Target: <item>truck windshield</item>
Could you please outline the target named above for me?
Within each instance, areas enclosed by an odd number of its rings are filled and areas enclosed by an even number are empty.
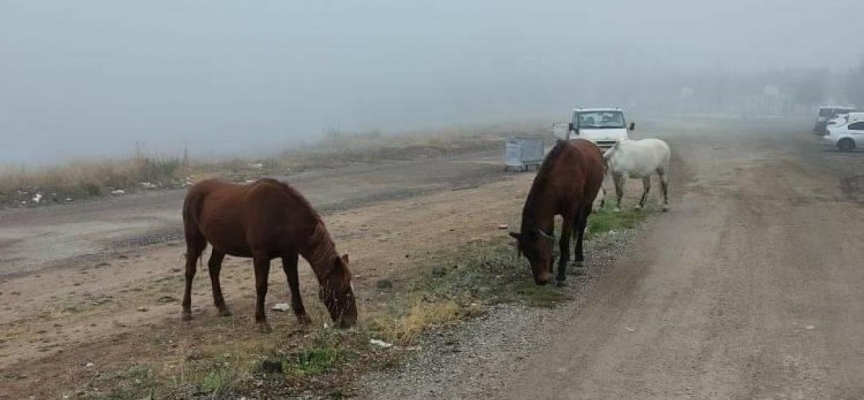
[[[625,120],[622,112],[618,111],[593,111],[591,112],[581,112],[577,114],[578,120],[578,127],[581,129],[619,129],[625,127]]]

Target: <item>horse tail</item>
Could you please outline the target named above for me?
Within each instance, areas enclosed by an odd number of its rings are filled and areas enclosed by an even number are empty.
[[[192,251],[200,254],[206,246],[206,239],[199,228],[200,211],[205,196],[200,187],[193,186],[187,194],[184,200],[182,212],[182,216],[184,231],[184,236],[187,247],[187,252]],[[187,254],[187,257],[191,255]]]

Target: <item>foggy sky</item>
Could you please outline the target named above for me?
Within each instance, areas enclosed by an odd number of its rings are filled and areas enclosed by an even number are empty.
[[[521,2],[497,0],[410,1],[398,0],[342,1],[311,0],[236,2],[198,1],[76,1],[0,0],[0,163],[48,163],[78,158],[129,154],[137,141],[147,149],[170,153],[188,145],[193,155],[231,154],[287,147],[303,139],[315,138],[326,128],[398,130],[477,122],[524,115],[562,113],[591,99],[584,94],[611,85],[624,76],[648,80],[656,72],[720,69],[740,71],[822,66],[844,71],[857,63],[864,50],[864,0],[811,1],[763,0],[702,1],[698,0],[541,1]]]

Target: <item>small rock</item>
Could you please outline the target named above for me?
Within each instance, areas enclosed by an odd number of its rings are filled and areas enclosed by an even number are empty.
[[[122,195],[126,193],[125,190],[119,189],[111,191],[112,196],[113,195]]]
[[[814,330],[815,328],[815,326],[813,325],[809,325],[804,328],[807,330]]]
[[[289,304],[285,303],[276,303],[272,308],[272,310],[282,312],[287,312],[291,310],[291,306]]]
[[[85,368],[90,368],[95,366],[96,365],[91,362],[89,362],[85,364]]]
[[[147,308],[142,306],[142,307],[137,308],[137,311],[142,312],[147,312],[148,310]]]
[[[506,224],[499,224],[498,227],[499,230],[505,230],[509,228],[510,227]]]
[[[625,327],[625,328],[628,332],[632,332],[631,333],[636,331],[636,329],[629,327]]]

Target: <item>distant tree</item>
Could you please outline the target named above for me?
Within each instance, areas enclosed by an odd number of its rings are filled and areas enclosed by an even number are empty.
[[[847,99],[859,107],[864,107],[864,57],[862,57],[857,67],[850,72],[846,88]]]

